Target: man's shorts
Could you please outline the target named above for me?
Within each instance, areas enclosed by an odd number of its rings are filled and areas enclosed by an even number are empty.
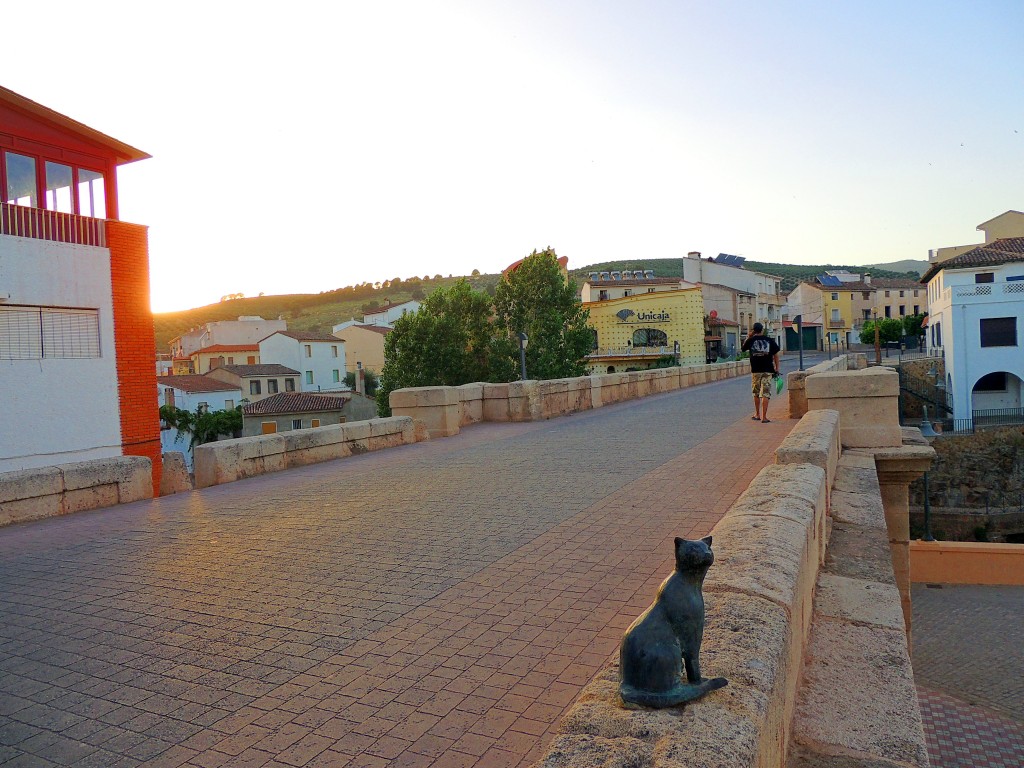
[[[773,387],[773,373],[752,373],[752,392],[754,397],[770,399]]]

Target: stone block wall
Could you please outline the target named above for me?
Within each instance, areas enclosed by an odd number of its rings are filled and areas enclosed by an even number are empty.
[[[152,465],[148,457],[122,456],[5,473],[0,473],[0,525],[32,520],[111,506],[153,497]]]
[[[195,488],[208,487],[257,475],[416,442],[417,437],[412,419],[400,416],[346,423],[322,427],[220,441],[197,446],[194,451],[195,475]],[[443,405],[454,409],[457,418],[458,406],[457,400]]]
[[[746,361],[734,362],[549,380],[467,384],[457,387],[421,387],[396,390],[390,394],[391,414],[411,417],[421,424],[431,438],[456,435],[462,427],[480,422],[521,422],[547,419],[683,388],[743,375],[749,370]]]

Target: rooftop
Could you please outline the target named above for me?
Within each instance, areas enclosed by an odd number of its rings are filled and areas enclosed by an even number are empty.
[[[260,348],[256,345],[239,345],[216,344],[198,349],[193,354],[217,353],[224,352],[258,352]]]
[[[340,410],[352,397],[336,394],[293,392],[285,392],[276,394],[256,402],[244,406],[243,411],[244,416],[267,415],[312,412],[319,412],[333,410]]]
[[[159,387],[170,387],[190,393],[225,391],[238,391],[240,387],[202,375],[191,374],[189,375],[173,375],[157,377],[157,382]]]
[[[315,331],[301,331],[283,330],[268,335],[262,341],[275,335],[282,335],[300,341],[312,341],[338,343],[339,339],[331,334]]]
[[[1008,263],[1024,261],[1024,237],[1013,237],[1000,239],[966,252],[950,259],[933,264],[921,278],[920,283],[928,283],[941,269],[962,269],[976,267],[993,267]]]
[[[255,365],[227,365],[219,367],[213,370],[225,371],[244,378],[265,376],[286,375],[298,375],[300,372],[279,364],[257,364]]]

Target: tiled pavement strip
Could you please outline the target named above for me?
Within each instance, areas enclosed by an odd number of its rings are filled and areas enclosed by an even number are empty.
[[[614,651],[624,628],[650,602],[657,584],[671,569],[671,537],[704,535],[757,473],[792,426],[776,403],[773,424],[752,422],[746,376],[540,423],[474,426],[455,437],[269,475],[211,489],[0,530],[0,765],[11,766],[231,766],[512,766],[532,763],[575,695]]]
[[[917,583],[913,587],[914,652],[913,661],[931,761],[934,768],[1021,768],[1024,764],[1024,626],[1024,587],[942,585],[940,589]]]

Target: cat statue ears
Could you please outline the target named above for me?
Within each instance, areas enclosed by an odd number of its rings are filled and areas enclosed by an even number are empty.
[[[710,535],[699,540],[704,543],[710,548],[712,545],[712,536]],[[677,549],[679,547],[686,542],[686,540],[677,536],[675,539],[675,545]]]

